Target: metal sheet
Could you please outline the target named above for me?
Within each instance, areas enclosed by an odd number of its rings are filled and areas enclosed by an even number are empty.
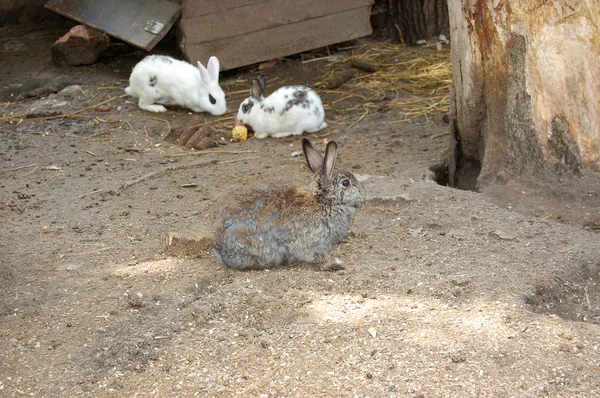
[[[105,0],[101,1],[87,0],[50,0],[45,4],[45,8],[83,24],[90,26],[107,33],[108,35],[123,41],[143,50],[149,51],[165,36],[181,14],[181,5],[165,0]]]

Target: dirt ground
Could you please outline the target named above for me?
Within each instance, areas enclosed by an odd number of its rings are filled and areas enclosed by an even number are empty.
[[[290,155],[301,148],[299,137],[227,143],[205,152],[189,150],[175,141],[191,114],[174,106],[164,115],[149,114],[121,95],[132,66],[144,56],[124,45],[113,45],[98,65],[60,69],[51,65],[49,47],[64,31],[34,30],[25,35],[0,39],[2,114],[0,145],[0,254],[0,396],[64,396],[367,397],[538,397],[600,397],[600,210],[596,175],[558,183],[555,187],[513,183],[489,188],[485,193],[457,190],[434,183],[429,167],[442,161],[447,144],[442,114],[407,121],[395,111],[372,112],[360,120],[363,111],[322,92],[330,128],[310,137],[323,151],[325,139],[339,142],[340,162],[355,172],[367,187],[368,201],[358,212],[349,237],[333,251],[345,269],[329,273],[310,265],[244,272],[227,269],[208,251],[198,256],[177,257],[164,254],[167,231],[208,233],[231,193],[275,180],[308,186],[311,178],[301,158]],[[283,84],[314,84],[325,72],[327,60],[302,63],[302,56],[288,58],[267,72],[273,87]],[[231,118],[257,71],[252,67],[223,74],[220,81],[228,95]]]

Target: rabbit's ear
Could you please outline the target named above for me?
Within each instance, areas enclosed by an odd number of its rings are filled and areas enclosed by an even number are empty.
[[[323,157],[311,143],[307,138],[302,138],[302,146],[303,150],[309,169],[314,173],[318,171],[321,171],[323,163]]]
[[[253,79],[250,86],[250,96],[253,98],[257,99],[261,99],[264,91],[260,82],[258,79]]]
[[[266,92],[266,76],[264,73],[260,73],[258,77],[258,80],[260,84],[263,94]]]
[[[337,145],[335,141],[330,141],[327,145],[323,164],[321,174],[321,179],[323,182],[327,182],[331,181],[333,174],[334,169],[337,156]]]
[[[209,73],[205,67],[199,61],[197,62],[202,82],[207,83],[211,80],[210,74]]]
[[[219,73],[220,65],[219,61],[216,56],[211,56],[209,59],[207,66],[208,72],[210,78],[213,82],[218,83],[219,77]]]

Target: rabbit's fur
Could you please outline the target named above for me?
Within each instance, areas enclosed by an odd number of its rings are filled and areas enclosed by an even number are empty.
[[[177,60],[171,57],[162,55],[150,55],[142,60],[134,67],[130,77],[130,86],[125,89],[126,93],[139,99],[138,104],[141,109],[153,112],[165,112],[166,108],[162,104],[173,104],[185,106],[195,112],[207,112],[213,115],[221,115],[227,111],[225,95],[219,84],[219,60],[215,57],[211,57],[206,68],[198,61],[198,68],[184,61]]]
[[[274,186],[264,189],[257,189],[239,197],[227,206],[216,230],[214,247],[217,255],[227,266],[238,269],[267,268],[283,264],[302,262],[318,262],[324,259],[333,246],[341,242],[348,232],[355,212],[364,202],[366,195],[364,186],[350,172],[335,168],[337,153],[337,145],[333,140],[327,144],[326,153],[324,158],[305,137],[302,141],[304,154],[309,168],[315,173],[319,173],[316,193],[309,194],[295,187],[283,186]]]
[[[253,80],[250,87],[250,96],[241,103],[236,116],[238,123],[251,127],[257,138],[266,138],[270,136],[277,138],[302,134],[303,132],[312,133],[319,131],[327,126],[324,120],[325,114],[321,99],[315,91],[305,86],[283,86],[265,98],[266,84],[266,76],[262,72],[258,78]]]

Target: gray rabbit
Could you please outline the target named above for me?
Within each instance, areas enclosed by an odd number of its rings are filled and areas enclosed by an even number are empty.
[[[321,262],[325,260],[328,252],[346,236],[357,208],[363,204],[366,197],[365,188],[352,173],[335,167],[337,152],[337,144],[331,140],[327,145],[324,159],[307,138],[301,141],[308,168],[314,173],[318,173],[318,188],[314,194],[309,194],[295,187],[278,185],[263,189],[256,189],[239,197],[226,207],[216,230],[214,248],[217,255],[227,266],[238,269],[259,269],[300,262]]]

